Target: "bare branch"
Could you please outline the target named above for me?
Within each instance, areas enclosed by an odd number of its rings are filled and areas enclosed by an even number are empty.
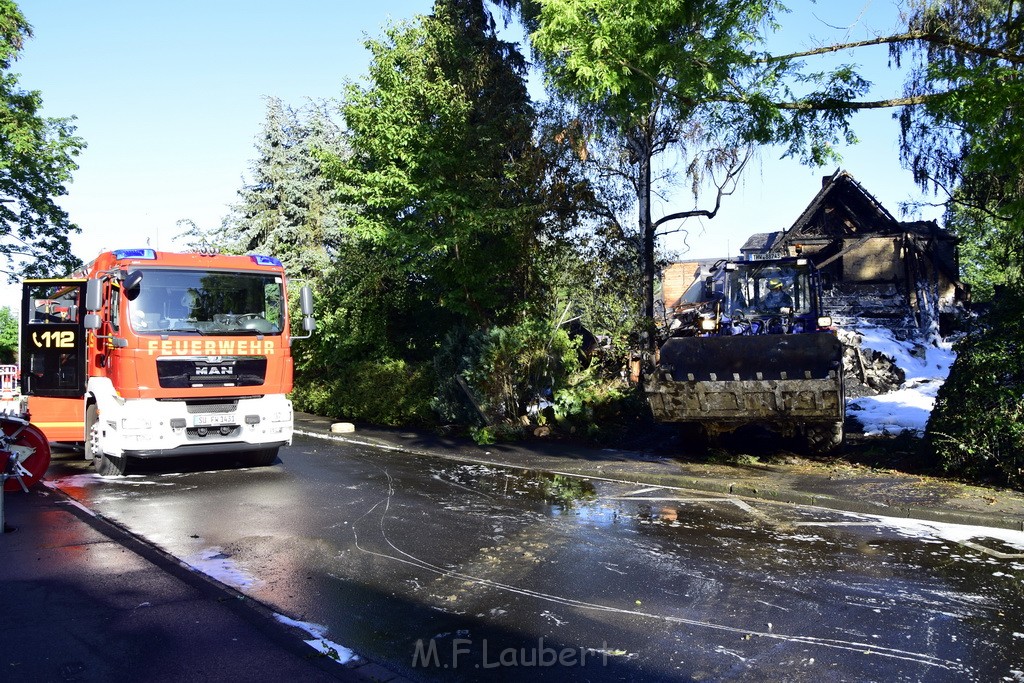
[[[715,217],[720,209],[723,197],[729,196],[735,192],[737,179],[753,155],[752,148],[748,147],[744,156],[739,162],[729,168],[724,179],[719,183],[715,183],[717,189],[714,209],[696,209],[669,214],[652,223],[652,229],[656,231],[659,226],[671,221],[695,217],[705,217],[711,219]],[[661,234],[672,234],[676,230]]]
[[[771,105],[784,110],[813,111],[850,109],[852,110],[889,108],[924,104],[938,100],[950,95],[953,91],[944,91],[942,92],[872,101],[850,101],[831,98],[824,98],[817,100],[802,100],[791,102],[776,102]],[[743,103],[742,99],[729,98],[721,101]]]
[[[790,102],[769,102],[770,105],[784,110],[807,111],[821,111],[875,109],[889,108],[924,104],[938,100],[954,91],[941,92],[871,101],[842,100],[833,98],[824,98],[817,100],[801,100]],[[671,88],[664,83],[652,77],[643,70],[620,60],[620,64],[647,80],[655,88],[665,95],[672,95]],[[725,95],[718,97],[711,97],[706,101],[711,101],[745,105],[749,100],[742,96]],[[739,85],[730,80],[730,84],[739,91]],[[821,50],[832,51],[832,47]],[[865,41],[868,45],[871,41]]]
[[[690,231],[684,227],[680,227],[675,229],[671,230],[664,231],[657,234],[662,237],[668,235],[680,233],[680,232],[687,233]]]
[[[911,31],[906,33],[820,47],[810,50],[782,55],[768,55],[754,61],[763,64],[776,63],[790,60],[876,45],[891,45],[912,42],[923,42],[935,45],[950,47],[960,51],[1003,60],[1015,64],[1024,64],[1024,55],[986,47],[950,36],[932,32]]]

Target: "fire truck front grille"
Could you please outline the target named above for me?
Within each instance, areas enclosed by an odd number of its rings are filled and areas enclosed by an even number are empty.
[[[267,368],[267,358],[261,356],[183,357],[162,357],[157,359],[157,373],[161,388],[171,388],[261,386],[265,383]]]
[[[237,407],[237,401],[232,401],[228,402],[219,402],[215,403],[209,402],[186,402],[186,409],[189,414],[220,413],[230,413],[235,411]]]

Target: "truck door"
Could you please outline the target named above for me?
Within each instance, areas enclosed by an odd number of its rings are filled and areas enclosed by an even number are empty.
[[[83,321],[85,312],[83,307],[85,280],[28,280],[23,283],[21,319],[21,389],[24,396],[79,397],[84,395],[86,386],[86,337]]]

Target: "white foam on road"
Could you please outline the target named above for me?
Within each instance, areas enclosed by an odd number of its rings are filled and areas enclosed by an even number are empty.
[[[318,624],[298,621],[275,612],[274,616],[277,621],[283,624],[301,629],[313,637],[304,641],[320,653],[333,659],[342,665],[360,659],[353,651],[326,638],[327,628]]]

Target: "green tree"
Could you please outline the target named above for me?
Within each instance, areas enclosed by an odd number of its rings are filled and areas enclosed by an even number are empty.
[[[575,216],[565,205],[573,190],[554,180],[562,171],[546,162],[533,138],[535,118],[523,78],[526,63],[514,46],[497,39],[491,17],[479,0],[437,1],[432,15],[388,28],[382,38],[365,42],[372,58],[366,82],[346,86],[341,108],[351,155],[324,154],[343,226],[321,294],[322,325],[303,370],[324,386],[302,385],[299,400],[331,407],[330,413],[381,422],[420,421],[431,397],[438,391],[433,362],[447,339],[467,336],[473,329],[504,324],[526,315],[543,283],[538,255],[558,239],[554,226]],[[354,380],[360,377],[389,378],[385,384]]]
[[[331,380],[328,391],[306,387],[308,399],[369,420],[366,411],[379,404],[357,393],[368,383],[334,382],[335,375],[409,378],[372,391],[413,420],[422,419],[421,391],[429,375],[433,409],[446,420],[464,421],[478,418],[455,376],[468,378],[480,395],[501,391],[481,402],[499,418],[517,418],[525,399],[543,380],[532,369],[553,337],[563,254],[570,253],[594,195],[581,174],[578,153],[548,112],[536,112],[525,84],[525,61],[515,46],[497,38],[492,17],[480,0],[443,0],[436,3],[432,15],[390,27],[380,39],[366,41],[372,58],[365,82],[348,84],[341,104],[351,156],[331,158],[330,166],[344,226],[322,294],[322,326],[303,374]],[[500,360],[501,367],[524,370],[516,383],[494,383],[472,370],[492,361],[497,348],[512,355]],[[396,385],[409,389],[402,397],[390,391]]]
[[[1001,272],[1002,278],[1019,278],[1024,249],[1024,121],[1020,108],[1024,85],[1024,6],[1010,0],[914,0],[908,6],[908,32],[903,40],[895,41],[889,49],[897,62],[908,61],[910,69],[905,92],[918,105],[905,107],[900,114],[902,159],[922,188],[935,191],[948,205],[950,222],[967,241],[967,253],[973,262]]]
[[[635,193],[623,183],[619,168],[606,169],[594,155],[594,146],[583,134],[585,126],[570,106],[555,99],[547,103],[540,118],[536,137],[542,154],[553,171],[541,185],[548,196],[545,203],[555,215],[551,222],[562,227],[546,234],[547,248],[539,256],[537,263],[545,288],[542,293],[551,320],[579,317],[588,329],[623,339],[640,328],[641,302],[639,248],[635,233],[624,228],[619,218],[632,204]]]
[[[429,296],[429,283],[410,278],[392,264],[394,256],[370,241],[346,237],[331,247],[331,262],[316,283],[317,332],[295,348],[297,371],[294,398],[302,410],[378,424],[420,424],[433,421],[432,401],[436,382],[430,364],[439,338],[452,322]]]
[[[73,118],[49,118],[41,116],[42,100],[40,92],[23,89],[11,68],[27,38],[32,35],[31,28],[13,0],[0,0],[0,254],[3,258],[0,268],[13,283],[23,277],[64,274],[81,264],[72,253],[68,235],[79,231],[53,198],[66,194],[65,186],[77,166],[74,161],[85,144],[74,135]]]
[[[833,157],[832,145],[839,135],[853,139],[845,124],[851,109],[832,106],[832,102],[854,98],[866,91],[867,83],[847,67],[814,77],[801,76],[795,56],[775,58],[763,52],[765,32],[777,28],[774,17],[785,9],[778,0],[723,0],[715,2],[664,0],[507,0],[502,4],[519,12],[530,32],[530,40],[552,90],[576,105],[589,125],[586,134],[609,148],[603,158],[625,160],[626,182],[634,190],[645,319],[649,330],[653,329],[656,238],[660,232],[689,217],[715,217],[723,197],[730,193],[749,155],[748,143],[783,142],[809,162],[818,163]],[[650,210],[655,188],[655,159],[668,150],[682,152],[697,202],[700,187],[709,182],[713,198],[704,205],[654,218]],[[816,92],[798,97],[788,84],[801,80],[819,85]]]
[[[1014,242],[1012,236],[1007,234],[1013,228],[1007,222],[994,217],[982,210],[956,200],[957,193],[955,191],[953,200],[948,204],[944,219],[945,227],[960,238],[959,249],[961,278],[970,288],[971,301],[975,303],[991,302],[998,288],[1021,282],[1020,265],[1013,250]]]
[[[1024,380],[1024,355],[1020,346],[1023,290],[1021,268],[1024,251],[1024,119],[1019,108],[1024,89],[1024,6],[1011,0],[915,0],[908,5],[906,40],[893,41],[890,51],[897,62],[910,62],[905,94],[920,104],[904,108],[900,115],[902,160],[921,187],[935,191],[947,205],[947,225],[961,235],[964,278],[973,285],[978,300],[991,299],[991,310],[957,347],[957,358],[938,396],[926,430],[941,467],[958,476],[994,478],[1019,488],[1024,486],[1024,443],[1022,387]]]
[[[994,301],[991,313],[956,345],[957,357],[949,376],[937,394],[935,406],[928,421],[926,435],[934,450],[940,467],[949,474],[974,479],[986,479],[1024,489],[1024,338],[1024,290],[1017,284]]]
[[[19,326],[17,316],[13,313],[9,307],[5,306],[0,309],[0,364],[11,364],[17,362],[17,358],[19,346]]]
[[[341,160],[348,156],[347,147],[339,127],[333,122],[322,104],[310,103],[307,107],[297,110],[286,106],[277,98],[268,98],[266,119],[256,147],[258,156],[251,164],[251,180],[238,191],[239,199],[223,222],[219,237],[231,251],[242,253],[263,253],[279,257],[292,276],[314,279],[321,278],[330,261],[332,247],[337,245],[341,237],[341,227],[338,208],[332,196],[332,183],[324,172],[322,159],[327,155]]]
[[[546,170],[532,140],[535,114],[526,91],[524,60],[514,46],[496,38],[492,20],[480,0],[438,0],[433,15],[389,29],[383,39],[366,41],[372,55],[367,86],[352,84],[346,90],[342,108],[354,156],[350,160],[334,165],[338,193],[345,203],[351,234],[380,246],[380,254],[390,257],[390,267],[434,289],[439,307],[476,325],[498,324],[520,312],[537,285],[531,265],[537,251],[544,212],[536,189]]]

